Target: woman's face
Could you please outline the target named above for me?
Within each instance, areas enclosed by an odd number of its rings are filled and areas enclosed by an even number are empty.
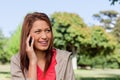
[[[38,20],[34,22],[32,27],[30,31],[30,35],[34,38],[34,48],[38,50],[44,51],[47,50],[51,42],[52,38],[52,33],[50,27],[51,26],[47,26],[49,25],[44,21],[42,20]]]

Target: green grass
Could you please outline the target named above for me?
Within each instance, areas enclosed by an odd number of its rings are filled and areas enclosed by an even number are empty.
[[[105,70],[101,69],[96,69],[88,70],[78,69],[80,70],[75,70],[75,72],[76,80],[120,80],[120,70],[118,69],[103,69]]]
[[[120,80],[120,78],[116,78],[114,77],[112,78],[87,78],[75,79],[78,80]]]
[[[8,64],[4,65],[0,65],[0,80],[10,80],[10,65]]]
[[[120,69],[103,69],[105,70],[101,69],[94,69],[90,70],[78,69],[80,70],[75,70],[75,74],[76,80],[120,80]],[[0,65],[0,80],[10,80],[10,65],[8,64],[6,65]]]

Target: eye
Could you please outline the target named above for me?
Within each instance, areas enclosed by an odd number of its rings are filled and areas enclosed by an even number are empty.
[[[45,32],[46,32],[48,33],[52,31],[49,29],[48,28]]]
[[[37,31],[34,32],[38,34],[42,31],[39,30]]]

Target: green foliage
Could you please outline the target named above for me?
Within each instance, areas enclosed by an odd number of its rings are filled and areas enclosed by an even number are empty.
[[[112,57],[108,57],[109,55],[113,55],[116,48],[117,43],[115,38],[113,38],[115,37],[111,35],[105,32],[105,31],[102,27],[97,26],[91,27],[91,33],[89,35],[91,36],[89,41],[87,45],[86,43],[81,45],[80,54],[79,54],[80,56],[78,58],[78,65],[86,64],[87,66],[87,64],[91,66],[92,67],[94,66],[95,67],[99,66],[99,68],[103,68],[107,66],[105,65],[111,66],[111,64],[108,65],[107,62],[108,64],[107,60],[108,62],[111,58],[112,60]],[[80,57],[82,56],[83,58]],[[114,67],[116,67],[115,65]]]
[[[117,46],[117,47],[115,51],[114,50],[114,55],[112,57],[115,61],[116,62],[119,64],[119,68],[120,66],[120,54],[119,56],[120,52],[120,18],[119,16],[116,22],[115,27],[113,30],[112,35],[113,33],[116,38],[118,43],[116,46]]]
[[[54,39],[54,43],[56,48],[57,47],[61,49],[65,49],[69,51],[72,51],[74,53],[73,49],[75,49],[75,47],[79,47],[79,43],[78,39],[79,39],[85,36],[85,33],[84,36],[80,29],[83,28],[87,27],[85,26],[87,25],[83,22],[82,18],[80,18],[77,14],[64,12],[63,13],[61,12],[57,12],[55,13],[51,16],[51,20],[53,25]]]
[[[7,38],[5,37],[4,36],[2,32],[2,30],[0,30],[0,61],[1,63],[5,63],[6,59],[5,58],[5,52],[4,50],[5,46],[6,41],[7,43]]]
[[[92,32],[91,37],[92,35],[92,41],[91,41],[93,46],[96,45],[97,46],[101,46],[102,47],[103,45],[103,48],[107,48],[108,50],[108,48],[113,49],[115,48],[116,42],[115,43],[116,39],[113,38],[115,37],[111,35],[107,33],[106,33],[104,29],[98,26],[99,27],[96,26],[92,28]]]
[[[77,57],[79,58],[77,60],[78,66],[92,66],[92,60],[89,56],[81,55]],[[90,59],[91,59],[91,60],[90,61]]]
[[[114,30],[113,28],[113,33],[117,39],[118,43],[120,43],[120,18],[119,16],[116,22]]]
[[[114,69],[118,68],[119,68],[119,64],[116,60],[116,59],[112,57],[114,56],[106,55],[108,56],[101,55],[93,57],[92,58],[85,55],[80,55],[80,57],[78,57],[77,63],[78,61],[78,66],[83,66],[83,64],[85,69],[87,66],[88,66],[92,68],[103,68],[101,69],[109,68],[113,68],[111,69],[116,68]],[[80,58],[80,59],[79,60],[79,58]],[[117,57],[117,59],[118,59],[118,58]]]
[[[106,59],[104,56],[96,56],[92,58],[88,56],[84,55],[81,55],[80,57],[80,61],[78,58],[78,65],[83,65],[90,66],[91,68],[95,67],[93,68],[104,68],[104,66]]]
[[[102,27],[106,29],[107,30],[112,30],[113,28],[111,25],[115,26],[113,25],[115,25],[114,21],[115,22],[117,17],[119,14],[117,11],[113,10],[106,10],[104,11],[100,11],[100,12],[93,15],[93,17],[99,21]]]
[[[118,45],[117,46],[117,47],[114,52],[110,57],[108,61],[109,64],[116,63],[117,63],[117,64],[120,69],[120,49]]]
[[[19,46],[20,42],[19,44],[20,40],[20,36],[21,30],[21,26],[19,25],[17,29],[12,35],[8,41],[5,49],[6,54],[5,57],[7,60],[8,61],[10,61],[11,56],[12,56],[17,53],[19,49]]]
[[[54,46],[58,48],[63,49],[70,51],[74,53],[78,53],[77,58],[78,58],[77,63],[78,61],[78,65],[89,65],[91,66],[102,65],[103,69],[109,59],[106,58],[108,55],[113,54],[115,49],[116,49],[116,39],[111,35],[106,32],[103,28],[99,26],[87,27],[87,26],[80,17],[76,14],[69,13],[63,12],[64,13],[58,12],[56,13],[55,13],[51,16],[52,26],[53,24],[54,40]]]
[[[87,41],[86,39],[87,42],[83,44],[81,44],[80,54],[84,54],[92,57],[99,55],[107,55],[113,52],[116,46],[116,41],[113,36],[105,32],[105,30],[101,27],[97,26],[99,27],[95,26],[91,28],[91,33],[89,34],[90,36],[90,40],[89,37]],[[81,41],[84,42],[84,41],[85,40]]]

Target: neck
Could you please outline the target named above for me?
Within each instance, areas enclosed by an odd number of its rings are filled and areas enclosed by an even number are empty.
[[[46,57],[46,52],[45,51],[35,50],[35,51],[37,58],[37,65],[42,69],[40,70],[44,71],[46,60],[45,55]]]
[[[45,60],[46,51],[45,53],[45,51],[35,50],[35,51],[38,61],[41,60]]]

